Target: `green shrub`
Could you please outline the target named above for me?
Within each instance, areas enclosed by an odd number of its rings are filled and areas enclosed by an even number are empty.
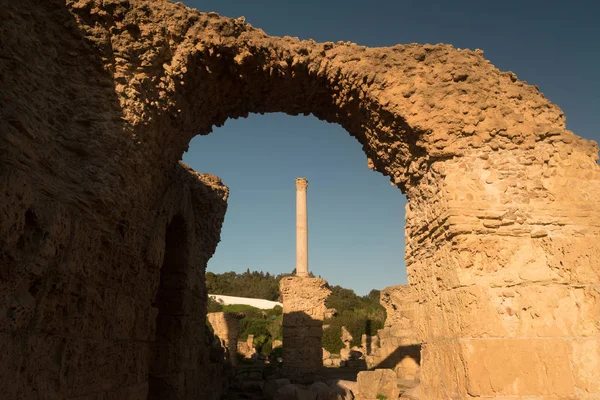
[[[224,307],[229,311],[244,312],[247,316],[240,321],[240,329],[239,340],[246,340],[249,334],[254,335],[254,345],[258,352],[266,356],[270,355],[273,340],[282,340],[282,316],[275,313],[269,316],[263,311],[249,306],[236,305]]]
[[[275,319],[270,319],[268,324],[267,325],[267,329],[272,340],[282,340],[282,318],[280,317],[275,317]]]
[[[265,312],[269,317],[276,316],[274,317],[281,316],[282,316],[283,312],[283,308],[281,306],[277,305],[271,309],[267,310],[265,310]]]
[[[363,334],[371,335],[376,335],[378,330],[384,327],[384,316],[374,314],[370,315],[361,310],[346,310],[339,314],[323,322],[330,327],[323,331],[323,340],[322,338],[323,347],[332,353],[337,354],[344,345],[341,339],[342,331],[342,327],[345,327],[352,336],[351,346],[356,346],[360,347],[361,343],[361,338]]]
[[[265,336],[269,335],[268,325],[269,321],[263,319],[245,318],[240,321],[240,329],[239,340],[246,340],[249,334],[254,335],[255,341],[257,337],[262,335]]]
[[[243,273],[228,272],[220,274],[216,274],[212,272],[206,272],[206,284],[208,293],[244,297],[265,299],[275,301],[279,299],[279,282],[282,277],[289,274],[282,274],[275,276],[268,273],[248,270]]]
[[[223,306],[212,298],[208,296],[207,311],[208,313],[217,312],[221,312],[223,308]]]
[[[340,337],[341,335],[341,326],[330,326],[330,327],[323,330],[322,345],[325,349],[333,354],[339,354],[340,349],[344,347],[344,345]]]
[[[265,311],[249,305],[237,304],[230,305],[224,305],[222,308],[224,312],[240,312],[245,314],[247,318],[264,318],[266,315]]]

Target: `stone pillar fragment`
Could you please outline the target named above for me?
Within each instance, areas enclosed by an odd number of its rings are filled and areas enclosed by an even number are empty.
[[[378,331],[379,347],[374,351],[372,356],[367,356],[367,364],[369,368],[386,368],[393,369],[400,381],[418,381],[421,359],[421,343],[418,338],[415,329],[415,312],[417,304],[417,298],[414,289],[408,285],[400,285],[383,288],[380,293],[380,302],[386,310],[386,319],[384,328]]]
[[[291,380],[302,383],[311,383],[322,366],[322,332],[323,320],[326,310],[325,301],[331,292],[325,280],[320,278],[303,278],[295,276],[290,276],[282,279],[280,283],[280,289],[283,299],[283,365],[286,376]]]
[[[308,181],[304,178],[298,178],[295,180],[296,186],[296,275],[300,277],[308,277],[308,230],[307,207],[307,189]]]
[[[240,322],[238,322],[246,316],[242,313],[234,312],[215,312],[213,313],[208,313],[207,316],[209,322],[213,329],[215,335],[219,337],[222,345],[226,350],[227,355],[230,362],[233,366],[237,365],[237,359],[236,355],[238,344],[238,340],[240,329]]]

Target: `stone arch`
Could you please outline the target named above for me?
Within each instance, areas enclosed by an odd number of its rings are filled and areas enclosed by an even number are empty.
[[[154,74],[143,77],[161,89],[132,91],[133,111],[152,113],[158,126],[172,126],[159,140],[166,160],[176,161],[193,135],[209,133],[213,125],[254,112],[311,113],[330,122],[339,123],[362,144],[370,166],[384,174],[408,196],[406,261],[410,284],[417,295],[417,328],[422,347],[422,393],[425,398],[562,394],[591,389],[590,367],[574,361],[584,345],[571,337],[599,331],[581,318],[574,328],[566,320],[566,315],[552,310],[560,307],[553,299],[556,294],[569,298],[589,298],[588,311],[598,306],[590,285],[599,282],[598,262],[576,263],[566,248],[581,246],[581,252],[592,251],[590,245],[571,236],[571,227],[588,235],[598,235],[598,230],[583,219],[559,210],[571,207],[591,207],[586,194],[591,175],[595,194],[598,190],[597,147],[566,130],[563,112],[540,93],[537,87],[520,82],[513,73],[499,71],[483,58],[482,51],[458,50],[446,45],[401,45],[385,49],[370,49],[349,43],[322,43],[270,37],[240,21],[174,7],[165,12],[179,23],[168,27],[175,43],[171,55]],[[154,95],[157,111],[137,101]],[[568,382],[567,386],[551,386],[552,374]],[[568,195],[560,189],[568,177],[571,190]],[[549,331],[548,323],[565,327]],[[596,338],[584,346],[598,346]],[[561,353],[556,358],[549,346]]]
[[[6,386],[24,376],[37,377],[26,389],[45,388],[44,380],[56,382],[55,398],[72,398],[99,393],[144,399],[148,381],[122,372],[147,365],[145,336],[152,331],[144,326],[152,298],[147,288],[160,282],[154,266],[156,259],[153,230],[164,193],[176,185],[189,199],[194,221],[193,268],[200,281],[207,261],[217,244],[227,191],[217,180],[196,174],[176,164],[193,135],[210,133],[211,127],[251,112],[309,113],[341,125],[360,141],[371,165],[407,194],[406,261],[410,284],[415,293],[415,322],[422,347],[421,394],[424,399],[488,397],[595,397],[599,392],[600,327],[597,322],[600,242],[600,171],[597,146],[566,130],[564,114],[534,87],[518,80],[514,74],[497,70],[479,51],[459,50],[447,45],[402,45],[374,50],[350,43],[323,43],[271,37],[241,21],[198,12],[168,1],[50,1],[41,10],[31,1],[8,6],[8,22],[1,27],[16,58],[0,59],[2,73],[12,77],[0,96],[5,104],[17,104],[21,110],[3,109],[1,176],[7,187],[1,224],[3,267],[21,280],[15,238],[23,228],[22,216],[28,208],[48,211],[38,217],[49,227],[38,256],[27,268],[47,281],[30,302],[37,320],[24,322],[28,338],[9,337]],[[123,324],[88,286],[105,290],[135,322]],[[98,381],[86,385],[76,366],[115,365],[100,371]],[[80,316],[76,330],[70,320],[48,318],[64,299],[66,317]],[[36,60],[54,79],[47,79],[18,59]],[[209,365],[202,354],[194,361],[197,371],[183,386],[199,384],[198,364]],[[41,101],[84,112],[68,115],[42,105]],[[95,343],[94,324],[100,320],[110,325]],[[38,366],[25,361],[48,353],[58,354],[51,360],[40,356]],[[0,387],[15,398],[23,386]],[[81,309],[67,302],[70,298],[84,299]],[[81,67],[72,56],[91,61]],[[125,362],[118,357],[124,349],[130,352]],[[74,363],[73,368],[55,368],[60,363]],[[187,391],[192,397],[200,393],[200,386]],[[138,275],[149,283],[138,289]],[[10,304],[16,283],[4,301]],[[48,26],[42,33],[31,25]],[[70,342],[58,342],[59,337],[73,338]],[[22,328],[6,327],[11,334]]]

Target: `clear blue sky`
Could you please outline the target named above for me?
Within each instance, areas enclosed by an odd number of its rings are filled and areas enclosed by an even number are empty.
[[[301,176],[308,178],[309,248],[309,269],[331,283],[354,289],[359,294],[406,282],[403,254],[405,197],[381,175],[369,169],[360,145],[339,126],[308,117],[269,114],[228,121],[210,135],[194,139],[182,160],[198,171],[218,175],[230,189],[229,205],[219,246],[207,269],[214,272],[260,270],[273,273],[290,272],[295,266],[295,178]],[[478,1],[417,0],[357,1],[307,0],[299,2],[264,0],[185,0],[185,5],[231,17],[245,16],[247,22],[271,35],[290,36],[321,41],[350,41],[363,45],[377,47],[409,43],[448,43],[460,48],[480,48],[496,67],[515,72],[520,79],[539,86],[543,93],[562,108],[567,117],[567,127],[584,138],[600,140],[600,1]]]

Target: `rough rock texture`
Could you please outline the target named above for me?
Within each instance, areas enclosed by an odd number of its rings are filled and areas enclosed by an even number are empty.
[[[209,380],[203,277],[204,266],[216,247],[225,206],[226,189],[214,178],[199,176],[177,164],[193,135],[210,133],[211,127],[252,112],[309,113],[342,126],[362,144],[369,166],[386,175],[407,195],[405,255],[409,281],[417,296],[416,329],[422,351],[420,396],[425,399],[486,397],[519,399],[592,398],[600,396],[600,174],[597,145],[566,131],[563,113],[534,87],[518,80],[514,73],[498,71],[479,51],[458,50],[448,45],[405,45],[371,49],[349,43],[323,43],[271,37],[241,21],[204,14],[164,0],[24,0],[0,2],[0,178],[4,194],[0,201],[0,310],[0,387],[4,398],[110,398],[147,399],[148,387],[167,381],[179,398],[203,397]],[[166,255],[182,246],[188,261],[174,268]],[[169,233],[184,227],[187,245],[178,245]],[[161,293],[175,293],[177,301],[171,305]],[[167,356],[154,357],[165,348]]]
[[[350,333],[346,328],[347,327],[342,326],[341,331],[341,336],[340,338],[346,349],[349,349],[351,344],[351,342],[353,339],[352,335]]]
[[[366,358],[368,368],[388,368],[395,371],[399,380],[404,381],[418,381],[421,357],[421,345],[415,327],[415,311],[417,307],[417,297],[413,288],[408,285],[386,287],[380,293],[380,301],[386,310],[386,319],[384,328],[378,331],[379,347],[375,349],[374,353]]]
[[[215,335],[220,339],[222,346],[226,349],[227,359],[233,366],[237,365],[237,358],[238,340],[240,329],[240,320],[245,318],[245,314],[237,312],[214,312],[207,314],[207,318],[212,328]]]
[[[326,310],[325,301],[331,292],[324,279],[293,276],[281,278],[280,285],[280,292],[282,297],[283,307],[282,331],[283,337],[283,365],[285,375],[293,381],[303,383],[313,383],[322,366],[322,343],[323,321]]]
[[[256,349],[254,346],[254,335],[250,334],[247,338],[245,342],[238,342],[237,345],[237,352],[242,355],[243,355],[245,359],[250,359],[254,357],[258,354]]]
[[[377,335],[371,336],[364,333],[361,337],[361,346],[360,348],[362,353],[366,356],[372,355],[378,351],[379,345],[379,338]]]
[[[358,400],[374,400],[379,399],[383,396],[384,400],[390,400],[397,399],[400,393],[397,384],[396,374],[391,369],[377,369],[372,371],[362,371],[358,373],[357,379],[358,393],[356,396]]]
[[[199,175],[183,166],[176,166],[171,173],[171,182],[147,222],[134,229],[124,226],[120,229],[104,230],[84,216],[37,192],[24,175],[18,174],[14,181],[7,170],[3,171],[4,190],[13,200],[2,203],[2,239],[0,317],[0,341],[3,351],[0,361],[0,387],[6,399],[68,399],[88,395],[104,395],[108,398],[146,398],[149,385],[161,400],[173,398],[164,391],[180,396],[184,393],[205,393],[205,388],[212,387],[212,398],[218,398],[221,388],[222,354],[212,348],[213,339],[205,324],[206,302],[204,268],[218,241],[218,230],[225,211],[226,190],[215,177]]]

